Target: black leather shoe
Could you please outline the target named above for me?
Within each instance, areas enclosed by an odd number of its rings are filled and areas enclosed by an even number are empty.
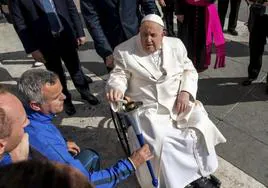
[[[202,177],[198,179],[190,184],[193,188],[220,188],[221,184],[220,180],[219,180],[214,176],[210,176],[210,178],[204,177]]]
[[[70,116],[75,114],[76,113],[76,109],[75,109],[74,105],[73,105],[71,100],[66,100],[65,99],[64,104],[65,113]]]
[[[248,78],[242,82],[243,87],[244,86],[248,86],[252,84],[252,80],[253,81],[256,79]]]
[[[90,94],[85,95],[81,95],[81,97],[82,99],[87,101],[88,103],[92,105],[96,105],[100,103],[98,99],[93,95],[89,93]]]
[[[88,76],[86,75],[84,76],[86,81],[88,84],[93,83],[93,80]]]
[[[238,32],[235,30],[229,30],[228,28],[227,32],[228,30],[228,33],[234,36],[238,36]]]

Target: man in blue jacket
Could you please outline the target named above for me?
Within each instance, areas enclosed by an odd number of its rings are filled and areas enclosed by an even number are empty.
[[[104,187],[106,188],[113,187],[120,181],[126,178],[134,172],[136,167],[138,167],[147,160],[152,158],[148,145],[145,146],[133,153],[132,156],[127,159],[120,160],[113,166],[103,170],[88,171],[88,163],[90,163],[94,157],[89,151],[86,153],[82,152],[78,146],[74,142],[71,146],[66,142],[58,129],[53,125],[52,121],[55,115],[63,110],[63,102],[65,98],[58,76],[52,72],[41,69],[37,69],[33,70],[29,70],[24,73],[18,83],[19,90],[27,107],[27,113],[30,123],[24,130],[29,134],[29,140],[32,147],[51,160],[70,165],[81,171],[84,175],[88,177],[90,181],[98,187]],[[74,158],[69,152],[70,152],[78,156]],[[83,153],[82,157],[79,155]]]
[[[138,32],[142,14],[160,14],[155,3],[155,0],[115,0],[80,0],[81,7],[81,11],[88,29],[94,41],[95,48],[97,53],[102,57],[108,69],[113,67],[113,55],[112,57],[113,50],[117,45],[123,42],[137,34]]]

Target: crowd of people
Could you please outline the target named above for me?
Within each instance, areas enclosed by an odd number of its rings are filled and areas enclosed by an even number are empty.
[[[67,84],[62,61],[67,69],[74,84],[82,99],[90,105],[99,105],[99,100],[90,91],[89,84],[93,81],[83,73],[77,50],[86,40],[81,18],[73,0],[8,0],[11,20],[27,54],[31,54],[35,61],[43,63],[47,69],[30,69],[23,73],[17,84],[18,97],[0,85],[0,187],[71,187],[93,187],[104,188],[115,187],[120,182],[135,173],[141,188],[152,187],[151,177],[145,162],[150,160],[159,183],[158,188],[217,188],[221,185],[210,176],[219,166],[215,146],[227,141],[211,120],[201,102],[196,99],[198,87],[198,73],[210,67],[212,47],[216,48],[216,60],[213,68],[224,68],[226,54],[223,28],[229,1],[219,0],[217,9],[214,0],[158,0],[164,15],[162,20],[155,0],[130,1],[124,0],[80,0],[81,12],[86,26],[93,39],[96,51],[103,60],[110,75],[105,89],[107,99],[113,106],[125,97],[130,100],[143,102],[142,112],[138,114],[145,143],[141,148],[132,126],[127,129],[132,153],[130,157],[120,160],[110,168],[100,169],[100,157],[94,149],[81,149],[75,142],[65,139],[53,123],[55,115],[64,111],[70,116],[76,113]],[[263,52],[268,32],[267,16],[265,12],[265,2],[254,2],[251,9],[250,36],[250,62],[248,70],[248,78],[242,84],[249,85],[256,79],[261,69]],[[239,6],[241,1],[230,0],[231,8],[227,32],[232,35],[238,35],[236,29]],[[173,24],[174,14],[177,20],[177,34],[175,33]],[[268,92],[268,75],[267,77],[267,94]]]

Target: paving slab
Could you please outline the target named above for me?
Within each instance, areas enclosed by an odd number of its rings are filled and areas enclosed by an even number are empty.
[[[244,102],[240,102],[224,120],[225,123],[226,121],[229,125],[230,124],[246,134],[247,134],[259,141],[268,146],[268,128],[267,124],[268,120],[268,95],[264,96],[266,98],[256,98],[252,95],[250,94],[241,100]],[[258,88],[259,92],[261,92],[259,86]]]
[[[223,158],[227,161],[231,163],[238,168],[265,185],[268,185],[268,146],[237,128],[231,124],[226,123],[222,122],[218,124],[218,127],[227,139],[227,143],[217,146],[217,153]],[[247,185],[249,186],[253,188],[252,185]]]
[[[261,71],[268,72],[268,51],[265,51],[262,59],[263,63],[262,66]],[[238,57],[232,58],[232,60],[238,62],[242,63],[246,65],[246,68],[248,68],[247,67],[249,64],[249,56],[246,56],[242,57],[244,56],[240,57],[242,56]],[[247,73],[247,69],[246,69],[246,73]]]
[[[197,98],[203,102],[208,112],[220,119],[223,119],[229,112],[233,108],[234,108],[239,99],[249,92],[250,88],[241,86],[241,82],[246,78],[246,74],[243,70],[245,69],[245,65],[237,62],[232,61],[231,59],[227,57],[227,63],[225,68],[217,69],[213,69],[211,68],[199,74],[201,78],[198,84],[199,86]]]
[[[248,175],[238,168],[237,168],[233,165],[227,161],[220,157],[218,157],[219,163],[219,167],[217,171],[216,171],[214,175],[218,176],[216,177],[221,177],[221,181],[222,183],[221,188],[266,188],[266,186],[262,184],[252,177]]]

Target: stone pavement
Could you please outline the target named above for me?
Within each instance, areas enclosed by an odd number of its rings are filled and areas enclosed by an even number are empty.
[[[264,65],[258,80],[248,87],[243,87],[239,84],[247,76],[248,54],[248,34],[243,22],[239,22],[238,29],[240,34],[239,37],[233,37],[226,35],[227,43],[227,64],[225,68],[215,70],[212,68],[200,74],[198,99],[202,101],[211,118],[227,139],[227,143],[217,146],[217,150],[219,155],[219,167],[215,175],[221,179],[223,188],[263,188],[268,186],[268,96],[264,92],[264,83],[268,68],[268,52],[265,52],[264,61]],[[88,35],[89,42],[80,49],[79,53],[84,71],[93,78],[94,82],[90,86],[94,94],[101,100],[101,104],[97,106],[89,106],[81,101],[79,96],[72,83],[69,78],[68,84],[74,99],[77,112],[73,117],[69,117],[63,113],[56,118],[55,122],[60,128],[65,136],[74,140],[83,148],[93,148],[101,154],[102,158],[102,166],[107,167],[115,163],[120,158],[125,156],[118,141],[115,129],[110,117],[109,107],[104,97],[104,87],[107,74],[102,63],[102,59],[95,53],[92,38]],[[15,91],[16,81],[25,70],[32,68],[33,59],[25,54],[21,44],[11,25],[6,23],[0,23],[0,83],[5,85]],[[124,188],[133,188],[138,187],[134,176],[118,186]]]

